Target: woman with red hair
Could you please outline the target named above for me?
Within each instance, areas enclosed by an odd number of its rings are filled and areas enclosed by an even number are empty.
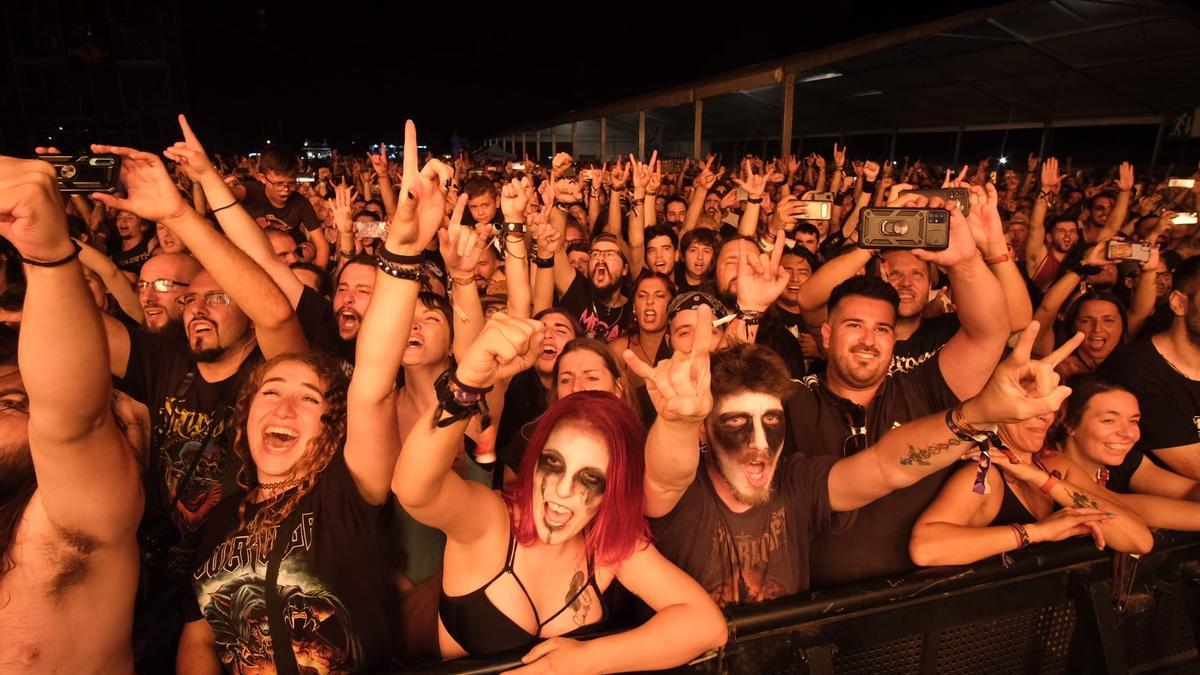
[[[725,618],[701,587],[654,549],[643,517],[644,429],[628,405],[608,392],[583,391],[552,404],[539,420],[514,481],[502,495],[458,476],[450,467],[478,402],[493,383],[531,366],[536,355],[530,346],[540,344],[541,322],[498,314],[490,320],[452,374],[448,371],[438,383],[439,404],[425,413],[406,439],[392,482],[392,490],[414,518],[446,533],[443,586],[439,607],[439,644],[444,658],[532,648],[522,661],[538,666],[595,672],[617,672],[675,667],[726,642]],[[606,618],[601,595],[615,579],[658,612],[649,622],[628,631],[583,642],[568,638]]]

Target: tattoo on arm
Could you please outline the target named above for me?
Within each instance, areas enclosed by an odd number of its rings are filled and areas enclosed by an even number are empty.
[[[900,464],[906,466],[920,465],[921,466],[931,466],[930,460],[953,446],[958,446],[964,442],[960,439],[953,437],[944,442],[936,443],[919,449],[910,444],[907,456],[899,460]]]
[[[1100,509],[1102,508],[1100,504],[1089,496],[1081,492],[1070,491],[1067,493],[1071,496],[1073,503],[1073,507],[1078,508],[1085,508]]]

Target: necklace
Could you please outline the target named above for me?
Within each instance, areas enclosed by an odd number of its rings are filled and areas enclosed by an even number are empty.
[[[302,480],[299,478],[292,478],[275,482],[259,483],[258,488],[261,491],[274,490],[283,487],[290,487],[299,484]]]

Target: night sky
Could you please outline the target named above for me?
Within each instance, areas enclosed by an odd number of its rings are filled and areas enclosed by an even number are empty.
[[[476,142],[493,133],[575,109],[683,83],[698,78],[997,2],[981,1],[964,3],[930,3],[804,2],[805,10],[786,17],[759,5],[736,3],[723,10],[696,10],[697,17],[684,17],[686,10],[639,3],[564,3],[541,9],[503,2],[504,11],[445,4],[440,17],[414,14],[410,4],[393,3],[384,8],[353,2],[326,3],[324,10],[299,9],[301,3],[249,2],[182,18],[183,73],[194,126],[216,146],[245,149],[260,146],[266,138],[298,146],[305,140],[349,148],[380,140],[399,141],[404,118],[416,119],[422,140],[444,149],[453,131]]]

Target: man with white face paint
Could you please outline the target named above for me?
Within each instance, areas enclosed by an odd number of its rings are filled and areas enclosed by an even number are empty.
[[[763,346],[741,344],[713,353],[709,364],[710,330],[698,330],[690,353],[680,352],[652,369],[626,351],[626,363],[645,377],[659,415],[646,444],[646,510],[656,542],[666,557],[694,577],[721,606],[749,604],[809,590],[812,541],[823,532],[835,531],[851,522],[848,513],[947,467],[974,451],[974,441],[963,429],[988,426],[1010,418],[1027,418],[1036,412],[1056,409],[1070,392],[1051,371],[1065,351],[1037,363],[1028,360],[1036,329],[1024,333],[1012,357],[1000,365],[980,394],[945,413],[930,414],[891,431],[869,448],[848,457],[782,454],[786,432],[784,404],[795,388],[778,356]],[[1040,376],[1039,390],[1027,393],[1020,383]],[[708,325],[712,314],[703,306],[699,324]]]

